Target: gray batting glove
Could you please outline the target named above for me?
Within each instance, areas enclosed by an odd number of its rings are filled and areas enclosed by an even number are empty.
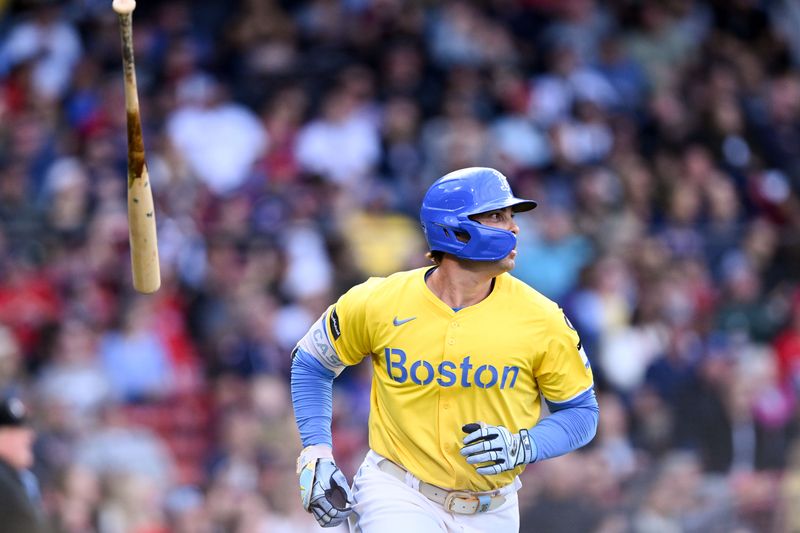
[[[330,448],[319,453],[318,446],[312,446],[305,449],[298,460],[298,469],[300,476],[300,486],[302,503],[305,510],[313,514],[318,523],[323,527],[335,527],[345,521],[353,511],[352,507],[353,497],[345,477],[336,465],[330,452]]]
[[[465,445],[459,452],[466,457],[467,463],[474,465],[489,463],[476,467],[477,473],[484,475],[495,475],[514,468],[520,465],[536,461],[537,449],[535,443],[530,437],[527,430],[523,429],[518,433],[512,433],[506,428],[502,426],[487,426],[481,423],[473,423],[463,426],[462,430],[469,434],[462,440]]]

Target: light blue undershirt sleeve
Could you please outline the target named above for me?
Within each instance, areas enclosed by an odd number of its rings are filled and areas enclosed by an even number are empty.
[[[593,388],[570,400],[562,403],[546,402],[552,414],[543,419],[528,432],[537,447],[535,462],[565,454],[583,446],[592,440],[596,432],[599,419],[599,408]]]
[[[331,423],[332,419],[332,391],[335,374],[314,357],[302,349],[297,348],[291,364],[291,392],[296,421],[298,426],[303,447],[318,444],[326,444],[332,447]]]

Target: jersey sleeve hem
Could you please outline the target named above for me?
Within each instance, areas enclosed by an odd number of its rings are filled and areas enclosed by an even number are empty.
[[[545,396],[545,400],[552,411],[567,408],[579,406],[583,405],[586,399],[594,396],[594,382],[585,389],[564,400],[551,400]]]

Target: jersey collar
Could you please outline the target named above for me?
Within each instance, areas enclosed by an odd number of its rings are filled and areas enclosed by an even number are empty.
[[[488,296],[479,302],[473,305],[464,307],[457,312],[450,307],[431,291],[426,282],[427,277],[434,271],[436,267],[422,268],[416,277],[416,282],[426,298],[439,310],[444,313],[449,317],[454,317],[458,312],[459,316],[470,313],[474,310],[489,306],[497,298],[497,294],[502,290],[507,280],[505,278],[510,274],[504,273],[494,278],[494,284],[492,289]]]

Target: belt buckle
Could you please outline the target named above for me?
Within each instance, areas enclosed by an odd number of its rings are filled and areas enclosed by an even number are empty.
[[[475,514],[478,508],[477,501],[478,499],[469,492],[461,491],[453,491],[448,493],[446,497],[445,496],[444,506],[447,511],[460,514]],[[465,512],[453,509],[454,501],[456,498],[476,503],[475,508],[471,512],[465,513]]]

